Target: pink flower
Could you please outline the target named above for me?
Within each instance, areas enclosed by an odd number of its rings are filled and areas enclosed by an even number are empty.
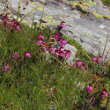
[[[35,43],[39,45],[43,44],[43,41],[42,40],[39,40]]]
[[[75,101],[74,100],[73,105],[76,105],[78,103]]]
[[[30,58],[31,57],[31,53],[29,52],[25,52],[24,55],[25,57],[29,57]]]
[[[95,62],[99,63],[102,63],[102,59],[103,61],[102,56],[98,56],[100,57],[97,57],[97,61]]]
[[[66,28],[68,26],[64,23],[61,23],[60,26],[60,28]]]
[[[12,28],[18,31],[20,30],[20,25],[17,20],[13,19],[11,25]]]
[[[35,42],[37,43],[35,44],[40,45],[45,45],[47,43],[42,41],[43,40],[39,40]]]
[[[87,69],[86,63],[85,65],[84,63],[79,67],[83,70]]]
[[[76,66],[81,69],[83,70],[87,69],[87,65],[82,62],[81,60],[77,60],[76,62]]]
[[[54,35],[54,39],[58,41],[60,38],[60,37],[59,33],[55,33]]]
[[[9,19],[8,15],[4,16],[3,15],[3,20],[5,25],[10,29],[13,29],[19,31],[21,29],[20,26],[19,22],[18,21],[14,19],[11,21]]]
[[[47,51],[46,47],[42,46],[44,47],[42,47],[45,52]]]
[[[8,15],[4,15],[6,16],[3,16],[3,20],[6,25],[8,23],[5,23],[9,21],[9,19]]]
[[[102,90],[102,94],[106,96],[107,97],[108,96],[108,92],[104,89]]]
[[[20,25],[17,20],[13,19],[14,20],[10,21],[7,19],[5,19],[4,22],[7,26],[9,29],[14,29],[18,31],[20,30]]]
[[[96,63],[102,63],[102,56],[97,56],[99,57],[94,56],[90,59]]]
[[[37,37],[40,39],[45,39],[44,36],[40,35]]]
[[[93,89],[92,85],[88,85],[87,88],[87,90],[89,93],[93,91]]]
[[[64,47],[67,43],[67,41],[62,39],[61,38],[58,42],[61,47]]]
[[[62,56],[60,57],[65,58],[65,50],[63,49],[59,49],[58,52],[59,56]]]
[[[66,59],[70,57],[71,52],[68,50],[63,49],[65,48],[58,48],[60,49],[56,49],[54,53],[55,56],[59,56],[63,58],[67,58]]]
[[[76,66],[79,67],[83,64],[81,60],[77,60],[76,62]]]
[[[55,48],[51,46],[51,47],[48,48],[49,51],[53,54],[54,54],[56,49]]]
[[[12,28],[11,25],[12,22],[8,20],[4,21],[5,25],[9,26],[8,27],[8,28]]]
[[[65,59],[66,57],[68,59],[71,55],[71,54],[70,50],[64,50],[66,51],[65,55]]]
[[[7,72],[10,68],[8,64],[5,64],[4,67],[4,72]]]
[[[4,22],[5,20],[9,20],[9,19],[8,15],[6,15],[4,16],[3,17]]]
[[[54,55],[58,57],[59,55],[59,49],[56,49],[54,53]]]
[[[13,56],[13,57],[16,61],[19,57],[19,53],[17,52],[15,52]]]
[[[95,62],[97,61],[97,56],[96,58],[95,56],[90,59]]]
[[[46,42],[44,42],[41,44],[46,45]]]

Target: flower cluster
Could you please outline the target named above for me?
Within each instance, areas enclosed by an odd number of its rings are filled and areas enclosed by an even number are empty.
[[[13,59],[17,60],[19,57],[19,53],[17,52],[16,51],[12,57]]]
[[[4,64],[4,72],[7,72],[10,68],[9,64]]]
[[[55,56],[64,58],[68,59],[70,57],[71,53],[70,51],[65,49],[61,47],[57,49],[58,48],[50,47],[49,49],[51,53]]]
[[[102,56],[94,56],[90,59],[96,63],[102,63]]]
[[[44,51],[48,51],[53,55],[57,57],[64,58],[68,59],[69,58],[71,54],[70,50],[65,49],[64,47],[67,43],[67,41],[61,38],[60,34],[59,33],[55,33],[53,37],[56,42],[57,42],[57,46],[55,48],[54,43],[51,45],[47,46],[46,44],[49,44],[44,41],[45,37],[41,35],[40,34],[37,38],[36,44],[38,45],[41,45]]]
[[[57,47],[51,46],[49,49],[54,56],[55,54],[55,56],[64,58],[68,59],[71,55],[71,51],[64,48],[67,43],[67,41],[61,38],[60,34],[59,33],[55,33],[53,37],[55,40],[56,41],[57,41],[58,46]]]
[[[20,57],[19,53],[18,52],[14,52],[13,56],[11,57],[15,60],[18,61]],[[6,71],[10,70],[10,65],[7,63],[5,63],[4,66],[3,70],[5,71],[3,72],[8,72]],[[24,52],[24,57],[27,58],[31,58],[31,53],[29,52]]]
[[[105,96],[108,97],[109,96],[107,90],[105,89],[103,89],[100,93],[101,96]],[[87,84],[87,91],[88,93],[92,93],[93,91],[93,87],[90,83],[88,86]]]
[[[46,52],[47,50],[46,45],[45,47],[46,43],[45,41],[42,41],[46,38],[44,36],[40,35],[37,37],[38,39],[36,42],[37,45],[41,45],[43,50]]]
[[[80,60],[77,60],[76,63],[76,67],[77,67],[83,70],[87,69],[87,65]]]
[[[87,69],[89,67],[87,65],[80,60],[77,60],[75,66],[83,70]],[[103,61],[103,60],[102,56],[92,56],[91,61],[95,62],[96,63],[102,63]]]
[[[6,15],[7,16],[3,16],[1,20],[0,18],[0,24],[5,24],[3,25],[9,28],[7,29],[13,30],[17,30],[18,32],[21,28],[20,25],[18,21],[14,19],[10,20],[8,16]]]

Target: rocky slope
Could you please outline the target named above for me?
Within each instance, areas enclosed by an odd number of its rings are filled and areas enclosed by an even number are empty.
[[[32,0],[34,1],[36,1],[33,3],[32,1],[28,0],[23,0],[21,4],[21,8],[20,15],[22,16],[29,12],[31,10],[36,7],[38,7],[39,8],[26,18],[27,21],[28,19],[28,23],[31,23],[33,18],[34,18],[34,22],[36,22],[38,23],[42,16],[43,18],[43,20],[48,23],[43,23],[51,26],[51,28],[56,25],[60,23],[61,21],[65,21],[68,25],[68,27],[67,28],[62,30],[61,32],[65,35],[67,35],[73,38],[81,44],[84,48],[85,49],[91,53],[95,54],[102,53],[106,44],[106,42],[107,38],[108,38],[106,50],[106,54],[108,50],[109,52],[110,46],[110,9],[105,6],[104,6],[100,0],[94,0],[96,4],[95,4],[91,6],[87,6],[87,4],[84,4],[87,10],[85,11],[79,8],[81,7],[71,5],[67,0],[45,0],[45,3],[44,0]],[[18,1],[20,0],[8,0],[8,6],[11,11],[16,14],[17,13]],[[0,3],[1,1],[0,9],[3,10],[4,8],[4,6],[5,0],[1,0]],[[69,0],[72,1],[79,1],[77,0]],[[93,13],[94,11],[94,15]]]

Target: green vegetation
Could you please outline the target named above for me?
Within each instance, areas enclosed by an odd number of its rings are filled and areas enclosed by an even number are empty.
[[[45,42],[50,43],[50,36],[53,36],[57,30],[50,30],[47,28],[42,28],[42,29],[37,26],[30,28],[26,25],[22,24],[20,30],[18,27],[14,30],[2,23],[0,25],[0,110],[88,110],[86,109],[93,110],[101,110],[102,108],[106,108],[103,110],[109,110],[110,106],[108,102],[108,96],[103,96],[103,99],[97,100],[97,98],[101,98],[103,94],[99,94],[103,89],[107,90],[109,95],[110,87],[110,82],[108,76],[110,72],[109,66],[109,62],[104,64],[100,63],[95,63],[90,60],[91,55],[86,52],[79,43],[78,43],[73,39],[71,39],[66,36],[61,36],[64,38],[72,45],[74,45],[78,50],[77,57],[83,62],[87,65],[87,68],[83,69],[76,67],[75,65],[69,66],[65,64],[65,60],[52,56],[48,60],[46,56],[47,54],[45,51],[39,52],[40,46],[36,44],[37,37],[42,34],[45,38]],[[86,88],[90,83],[93,87],[93,92],[89,93]],[[19,58],[14,59],[12,55],[16,52],[20,53],[19,54]],[[25,52],[31,52],[31,57],[23,56]],[[4,70],[4,65],[8,65],[10,67]]]
[[[110,0],[102,0],[103,3],[107,5],[110,5]]]

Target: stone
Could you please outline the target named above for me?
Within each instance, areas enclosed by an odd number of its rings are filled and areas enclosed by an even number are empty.
[[[0,11],[4,10],[5,6],[5,5],[0,3]]]
[[[71,52],[71,56],[66,60],[69,65],[71,66],[75,63],[76,59],[76,54],[78,50],[73,46],[69,44],[66,44],[64,48],[65,49],[72,51]]]

